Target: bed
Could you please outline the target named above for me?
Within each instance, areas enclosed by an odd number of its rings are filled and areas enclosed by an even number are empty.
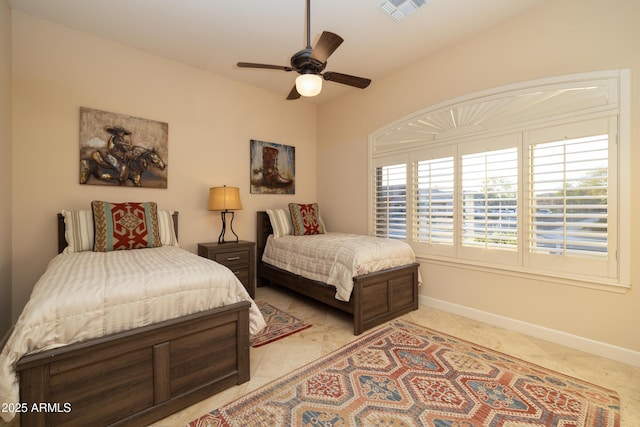
[[[258,258],[257,272],[258,276],[258,286],[265,286],[271,284],[279,285],[353,315],[353,326],[354,334],[358,335],[366,330],[418,308],[419,264],[415,262],[353,277],[353,287],[350,298],[346,301],[336,299],[336,286],[296,274],[262,261],[269,237],[273,235],[273,227],[266,211],[257,211],[257,230],[256,234]]]
[[[21,426],[102,425],[147,425],[229,387],[246,382],[250,379],[249,362],[249,344],[250,328],[258,330],[265,324],[257,308],[233,273],[227,272],[239,286],[226,291],[230,295],[221,306],[209,307],[213,299],[202,303],[204,307],[186,309],[190,313],[81,341],[25,354],[13,365],[19,378],[19,399],[0,394],[4,418],[11,412],[19,412]],[[110,254],[134,253],[139,257],[147,251],[154,251],[169,259],[183,257],[207,275],[210,268],[227,270],[219,265],[177,247],[166,247],[127,251],[115,251]],[[179,297],[173,294],[155,296],[144,310],[163,310],[163,301],[177,299],[176,307],[181,303],[185,290]],[[58,214],[59,253],[66,247],[63,215]],[[13,331],[25,329],[21,316]],[[7,352],[13,342],[22,342],[12,336],[8,339]],[[5,375],[6,364],[0,363],[0,375]],[[50,264],[56,263],[68,255],[58,255]],[[176,231],[178,213],[173,213],[173,220]],[[120,323],[111,321],[105,316],[104,325]],[[9,382],[5,377],[0,376],[0,384]],[[170,308],[167,312],[183,309]],[[154,285],[161,282],[153,279]]]

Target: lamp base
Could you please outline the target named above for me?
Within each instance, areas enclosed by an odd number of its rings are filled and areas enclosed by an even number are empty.
[[[219,244],[228,243],[238,243],[239,241],[238,236],[233,229],[233,225],[234,213],[233,211],[229,212],[230,211],[221,211],[222,226],[222,230],[219,236],[218,241]],[[235,240],[225,241],[226,223],[226,214],[231,214],[230,227],[230,231],[235,236]]]

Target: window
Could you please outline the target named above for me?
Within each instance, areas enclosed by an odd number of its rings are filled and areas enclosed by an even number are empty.
[[[518,262],[515,253],[519,250],[518,243],[519,227],[517,217],[519,209],[518,200],[518,148],[515,144],[516,138],[511,136],[498,138],[492,144],[509,147],[476,152],[478,146],[486,146],[478,141],[467,143],[459,148],[460,166],[460,191],[459,198],[461,202],[458,211],[461,223],[460,242],[460,253],[464,258],[492,261],[498,259],[511,264]]]
[[[375,205],[375,235],[385,237],[400,239],[406,239],[406,208],[407,204],[406,197],[406,165],[402,163],[377,167],[375,173],[376,186]]]
[[[629,222],[628,204],[622,194],[628,194],[628,98],[619,96],[629,88],[628,71],[592,73],[587,76],[570,76],[538,85],[529,82],[521,87],[465,99],[422,111],[400,124],[394,124],[370,137],[370,158],[372,169],[372,235],[407,240],[419,257],[482,268],[500,268],[522,274],[542,275],[578,284],[628,287],[629,267],[628,256],[629,238],[618,231]]]
[[[528,154],[528,201],[529,207],[526,220],[528,224],[526,264],[532,268],[556,271],[575,271],[592,276],[615,278],[618,273],[617,265],[619,209],[616,201],[618,149],[617,118],[613,117],[589,120],[531,131],[524,135]]]
[[[529,170],[531,183],[530,198],[530,252],[564,255],[568,254],[606,256],[608,252],[608,228],[607,224],[608,212],[608,135],[604,134],[562,141],[556,141],[532,145],[530,149],[531,166]]]
[[[453,157],[447,157],[416,161],[414,179],[415,197],[413,205],[413,241],[433,245],[452,245],[454,233],[453,225],[454,211],[454,162]]]

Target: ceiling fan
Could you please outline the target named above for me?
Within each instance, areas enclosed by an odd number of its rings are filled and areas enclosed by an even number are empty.
[[[341,37],[333,33],[326,31],[322,33],[315,47],[310,46],[310,0],[307,0],[306,11],[307,46],[293,55],[290,60],[291,66],[282,66],[256,63],[238,62],[237,66],[243,68],[253,68],[281,70],[287,72],[295,71],[300,74],[296,79],[296,83],[287,97],[288,100],[294,100],[304,96],[310,97],[318,95],[322,88],[322,79],[347,85],[362,89],[366,88],[371,83],[370,79],[329,71],[322,73],[326,67],[328,58],[340,45],[344,41]]]

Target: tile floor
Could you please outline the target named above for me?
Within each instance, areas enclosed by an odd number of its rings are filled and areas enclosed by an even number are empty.
[[[442,311],[422,307],[402,318],[425,326],[511,355],[618,392],[621,400],[621,427],[640,427],[640,369],[614,361],[489,325]],[[204,400],[153,424],[152,427],[179,427],[287,373],[339,348],[354,339],[350,317],[337,311],[283,289],[266,287],[258,289],[256,297],[311,323],[312,327],[278,341],[250,350],[251,364],[251,380]],[[17,427],[17,423],[6,424],[0,420],[0,427]]]
[[[402,317],[407,320],[511,355],[618,392],[621,400],[621,427],[631,427],[640,426],[640,369],[614,361],[506,330],[442,311],[421,307],[420,309]],[[257,290],[256,299],[264,300],[279,308],[311,323],[312,327],[278,341],[250,350],[251,364],[251,380],[191,406],[169,417],[154,423],[152,427],[172,427],[183,426],[190,421],[295,369],[307,364],[353,340],[351,320],[347,315],[280,288],[264,287]]]

